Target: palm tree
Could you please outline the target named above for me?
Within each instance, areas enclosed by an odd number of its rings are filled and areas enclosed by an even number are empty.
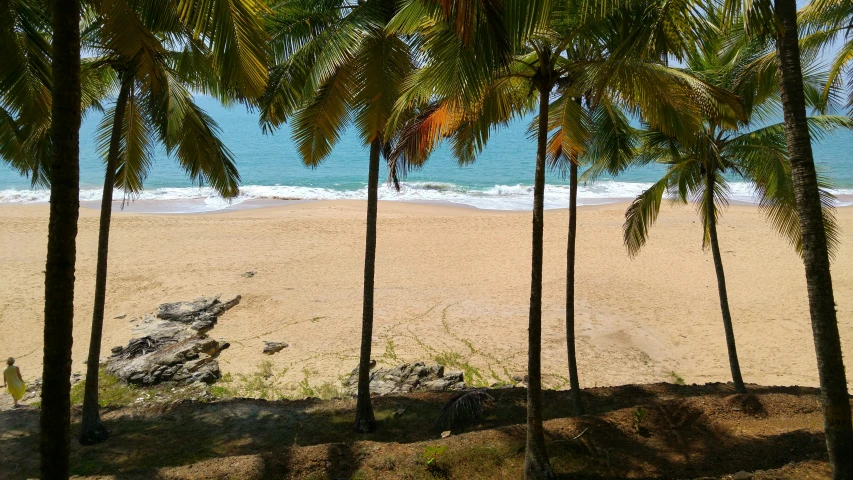
[[[528,330],[528,377],[526,478],[552,478],[553,474],[545,447],[541,400],[541,321],[545,175],[552,94],[556,94],[562,105],[577,104],[567,100],[585,91],[595,98],[603,97],[603,92],[618,92],[619,104],[643,115],[646,120],[676,135],[683,135],[697,125],[703,111],[693,100],[702,96],[705,105],[713,107],[713,114],[730,117],[737,113],[737,99],[726,92],[659,64],[656,60],[663,50],[681,53],[683,37],[666,37],[668,29],[661,26],[661,20],[678,21],[695,28],[688,18],[676,18],[684,12],[665,10],[639,10],[599,18],[593,15],[571,15],[568,10],[555,7],[541,16],[545,21],[508,20],[510,37],[518,39],[517,54],[503,67],[484,75],[478,70],[466,71],[465,50],[447,40],[447,26],[439,19],[423,21],[424,11],[416,8],[395,19],[396,26],[407,32],[421,31],[423,44],[431,56],[409,83],[412,87],[401,98],[399,110],[414,108],[436,119],[421,119],[423,137],[414,142],[419,148],[407,149],[423,153],[431,151],[424,141],[450,137],[454,139],[454,150],[461,162],[475,154],[487,140],[489,128],[505,123],[512,114],[506,111],[517,106],[528,108],[530,102],[518,101],[528,92],[536,92],[538,103],[536,125],[537,149],[534,189],[530,308]],[[599,58],[575,59],[565,53],[570,44],[596,44],[606,35],[630,40],[610,43],[614,47]],[[567,138],[578,130],[577,108],[564,108],[567,113],[561,120]],[[491,98],[500,90],[512,92],[504,102],[496,102]],[[575,144],[566,141],[567,152],[579,150]],[[415,156],[407,161],[414,165],[423,159]],[[677,121],[673,111],[680,111],[685,115]],[[434,98],[437,93],[441,99],[436,106]],[[443,118],[455,112],[450,121]],[[536,28],[527,29],[532,22]]]
[[[728,182],[733,175],[751,184],[759,194],[760,206],[774,226],[800,250],[800,232],[796,217],[792,185],[787,178],[790,170],[782,123],[745,132],[748,121],[731,129],[707,121],[705,130],[688,143],[681,143],[652,130],[647,133],[639,162],[656,162],[668,166],[663,178],[639,196],[627,210],[623,236],[630,255],[636,255],[645,243],[650,227],[656,219],[664,193],[669,192],[675,200],[685,203],[691,198],[696,199],[705,229],[703,246],[710,246],[713,255],[724,327],[733,382],[737,393],[746,393],[739,364],[716,226],[720,209],[727,204]],[[747,42],[741,46],[730,40],[727,52],[722,37],[707,40],[702,51],[690,56],[685,70],[695,76],[741,94],[746,100],[746,113],[760,122],[773,113],[778,102],[778,91],[767,87],[763,77],[776,71],[775,59],[760,42]],[[821,116],[811,119],[812,130],[820,134],[841,127],[853,128],[853,121],[845,117]],[[828,237],[832,243],[837,242],[836,229],[832,213],[832,197],[824,191],[822,201]],[[810,73],[810,81],[816,84],[823,75]],[[744,37],[736,32],[731,36],[743,43]]]
[[[795,0],[764,0],[757,2],[726,0],[726,11],[730,19],[743,18],[750,35],[762,39],[772,38],[775,42],[779,66],[778,81],[785,122],[786,141],[790,160],[792,181],[802,238],[803,257],[824,414],[825,433],[830,464],[836,479],[853,478],[853,456],[849,455],[853,448],[853,424],[837,320],[830,268],[829,245],[825,232],[818,178],[814,162],[806,110],[806,103]],[[829,4],[821,2],[815,5],[815,10]]]
[[[651,225],[655,222],[665,193],[672,195],[674,201],[685,203],[694,198],[705,229],[703,246],[710,246],[713,255],[721,309],[733,381],[737,393],[746,393],[739,365],[716,226],[722,207],[728,204],[729,178],[737,177],[751,184],[759,196],[759,206],[772,224],[800,250],[801,233],[797,220],[792,186],[789,180],[790,168],[782,123],[750,131],[722,128],[709,122],[705,132],[699,133],[693,142],[685,145],[653,130],[644,134],[644,145],[641,151],[641,161],[659,163],[668,167],[664,177],[635,199],[627,210],[624,228],[624,240],[630,254],[635,256],[647,240]],[[810,119],[812,130],[821,135],[836,128],[853,128],[853,121],[846,117],[820,116]],[[832,196],[822,189],[822,204],[827,236],[831,244],[837,243],[837,232],[832,213]],[[704,58],[691,60],[690,67],[697,75],[709,77],[720,73],[712,63],[700,64]]]
[[[570,191],[567,248],[566,289],[566,322],[568,365],[571,397],[575,416],[585,414],[580,392],[576,350],[574,304],[577,221],[577,198],[579,179],[588,184],[604,174],[617,175],[631,164],[635,155],[637,139],[637,130],[631,126],[627,115],[613,99],[606,95],[599,98],[592,98],[589,94],[563,92],[552,115],[551,127],[554,131],[549,141],[548,152],[550,166],[564,177],[568,176]],[[578,119],[571,124],[563,125],[563,118]],[[579,178],[579,169],[582,165],[587,168]]]
[[[813,331],[824,409],[825,430],[829,457],[835,479],[853,479],[853,424],[837,321],[830,269],[829,242],[825,234],[825,223],[822,216],[818,177],[815,168],[807,119],[798,39],[796,5],[795,0],[775,0],[776,15],[782,30],[775,36],[780,65],[779,83],[785,119],[787,145],[789,150],[793,185],[802,236],[803,254]]]
[[[51,187],[45,286],[43,382],[40,427],[41,476],[47,480],[68,478],[70,445],[70,381],[77,224],[79,205],[79,129],[81,121],[80,42],[80,0],[50,1],[52,10],[51,115]]]
[[[364,434],[377,428],[369,393],[369,375],[373,322],[378,181],[381,155],[387,157],[394,133],[386,127],[404,81],[415,67],[408,43],[398,35],[386,34],[385,28],[398,9],[394,0],[367,0],[356,3],[342,0],[319,2],[304,0],[287,0],[276,6],[268,21],[271,34],[274,62],[268,91],[262,100],[262,122],[265,127],[276,127],[293,115],[293,136],[305,166],[315,167],[329,155],[341,132],[352,123],[369,149],[367,220],[365,254],[363,308],[355,430]]]
[[[239,176],[231,153],[218,138],[219,127],[193,101],[189,88],[216,93],[221,98],[233,97],[250,98],[259,96],[263,87],[263,74],[252,79],[252,66],[265,64],[264,48],[237,48],[238,45],[265,45],[265,36],[258,13],[260,8],[251,1],[242,1],[233,15],[205,31],[196,33],[183,23],[175,4],[171,12],[124,9],[120,13],[106,12],[87,29],[86,44],[88,50],[99,55],[95,63],[115,73],[118,92],[115,106],[104,116],[99,132],[102,153],[106,160],[105,178],[101,205],[94,303],[81,427],[80,444],[88,445],[107,440],[108,432],[99,417],[98,385],[99,361],[106,295],[109,237],[114,185],[132,195],[140,192],[153,156],[153,143],[160,142],[199,186],[207,182],[222,196],[229,198],[237,195]],[[239,31],[240,43],[229,45],[216,61],[215,29]],[[108,24],[142,24],[136,32],[137,38],[117,38],[109,34]],[[227,76],[217,71],[218,66],[228,64],[237,69]],[[237,55],[250,56],[240,63],[233,60]],[[218,84],[216,78],[220,76],[233,82]],[[168,21],[164,21],[164,13],[173,15]]]

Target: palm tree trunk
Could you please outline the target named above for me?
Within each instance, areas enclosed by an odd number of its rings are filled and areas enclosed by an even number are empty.
[[[570,166],[570,194],[567,252],[566,314],[567,349],[568,353],[568,367],[572,402],[575,415],[585,415],[579,384],[576,355],[575,322],[574,308],[575,264],[577,205],[578,171],[577,159],[575,157]]]
[[[81,427],[80,443],[84,445],[96,444],[104,441],[110,436],[99,415],[98,380],[100,354],[105,305],[109,241],[112,201],[116,170],[118,164],[123,120],[130,88],[130,83],[124,78],[117,98],[107,160],[100,215],[99,235],[94,305],[88,359]]]
[[[718,241],[714,201],[715,173],[710,171],[707,175],[707,184],[706,213],[711,247],[716,273],[720,303],[726,338],[730,367],[736,392],[741,393],[747,393],[742,377],[739,365],[731,316],[728,301],[724,270]]]
[[[66,479],[69,473],[70,434],[70,385],[77,227],[79,211],[79,131],[81,119],[79,0],[52,1],[52,71],[51,186],[45,285],[43,380],[40,430],[41,477],[45,480]]]
[[[365,254],[363,308],[362,329],[355,428],[358,433],[368,433],[376,430],[376,424],[371,402],[369,389],[374,299],[374,284],[378,191],[378,184],[380,152],[380,138],[372,141],[370,148],[370,159],[368,189],[366,245]]]
[[[803,258],[805,269],[811,318],[824,411],[825,433],[829,459],[834,479],[853,479],[853,425],[837,321],[827,246],[816,174],[807,122],[796,20],[796,0],[775,0],[776,14],[783,30],[778,34],[776,43],[780,67],[780,89],[785,121],[785,126],[796,204],[801,225]]]
[[[541,328],[544,209],[545,161],[548,127],[548,119],[550,84],[546,82],[546,85],[540,88],[540,98],[537,155],[534,186],[531,285],[529,317],[528,369],[527,408],[527,431],[525,469],[525,479],[549,479],[554,477],[545,446],[543,423],[541,381]]]

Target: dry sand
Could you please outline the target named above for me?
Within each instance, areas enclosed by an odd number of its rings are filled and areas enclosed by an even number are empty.
[[[134,317],[153,311],[159,303],[221,293],[241,293],[243,302],[223,316],[211,335],[232,343],[219,359],[223,372],[250,374],[268,359],[292,386],[306,377],[311,385],[337,381],[357,363],[361,318],[365,203],[356,201],[326,201],[216,214],[176,215],[114,214],[103,351],[129,340]],[[442,359],[474,367],[489,384],[525,373],[531,229],[529,212],[493,212],[460,207],[384,202],[380,203],[373,357],[383,364]],[[692,384],[730,379],[712,258],[701,247],[701,227],[693,207],[664,208],[647,247],[631,260],[620,242],[625,204],[580,208],[578,225],[577,294],[579,366],[582,387],[674,380],[673,372]],[[772,231],[755,207],[733,205],[725,212],[719,232],[741,365],[746,382],[773,385],[818,385],[802,263],[789,245]],[[48,207],[40,206],[0,206],[0,357],[15,356],[27,381],[41,375],[43,283]],[[566,388],[565,265],[567,211],[546,212],[542,368],[547,386]],[[85,371],[94,284],[98,218],[95,209],[81,209],[78,250],[73,371]],[[833,275],[843,346],[847,353],[848,379],[853,380],[853,207],[838,209],[843,243],[834,260]],[[290,347],[271,357],[261,354],[263,340],[287,341]],[[249,270],[257,273],[252,279],[240,276]]]

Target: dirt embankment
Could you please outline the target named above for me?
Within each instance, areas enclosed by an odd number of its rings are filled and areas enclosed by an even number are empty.
[[[360,436],[351,431],[355,400],[272,401],[237,399],[209,403],[181,402],[166,405],[107,408],[103,416],[113,435],[106,443],[92,447],[72,446],[72,473],[97,478],[243,479],[264,478],[320,479],[386,479],[409,478],[521,479],[524,456],[525,391],[520,388],[489,390],[493,401],[485,404],[482,418],[437,426],[434,422],[454,393],[422,393],[374,398],[379,429],[375,434]],[[546,435],[552,465],[561,478],[773,478],[828,479],[819,391],[809,388],[752,386],[749,396],[735,395],[727,384],[690,385],[652,384],[583,390],[589,414],[571,418],[568,391],[545,391]],[[0,412],[0,478],[26,478],[38,475],[38,410],[29,408]],[[452,434],[442,439],[442,432],[450,429]]]

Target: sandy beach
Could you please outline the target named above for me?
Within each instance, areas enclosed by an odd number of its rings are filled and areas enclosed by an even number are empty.
[[[137,317],[153,311],[159,303],[222,293],[242,294],[242,303],[225,314],[210,335],[232,343],[220,356],[222,371],[236,375],[256,372],[261,361],[270,361],[287,382],[336,383],[357,364],[361,317],[365,204],[359,201],[322,201],[213,214],[162,215],[116,212],[113,221],[103,353],[128,341]],[[526,370],[527,313],[529,293],[530,213],[396,202],[380,202],[373,357],[381,364],[444,359],[471,367],[485,384],[508,380]],[[620,242],[624,203],[581,208],[578,225],[577,293],[579,366],[582,387],[675,380],[676,375],[689,384],[730,379],[712,259],[701,247],[701,227],[693,207],[664,208],[647,247],[632,260]],[[754,206],[732,206],[724,213],[719,232],[741,365],[746,383],[816,386],[818,382],[802,264],[792,248],[771,229]],[[0,357],[15,356],[27,381],[41,375],[43,284],[48,209],[47,205],[0,206]],[[566,210],[546,212],[543,329],[543,370],[548,387],[567,388],[565,313]],[[98,218],[96,209],[82,208],[78,249],[73,371],[85,371],[94,284]],[[853,207],[837,210],[843,240],[832,269],[849,382],[853,379]],[[263,340],[288,342],[290,346],[274,356],[262,355]]]

